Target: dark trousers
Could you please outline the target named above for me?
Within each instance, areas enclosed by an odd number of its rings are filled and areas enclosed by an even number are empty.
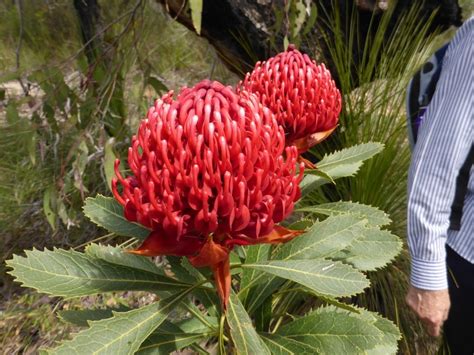
[[[444,332],[449,348],[450,353],[454,355],[474,355],[474,265],[460,256],[447,245],[447,259],[449,286],[449,290],[451,305],[449,316],[444,327]]]

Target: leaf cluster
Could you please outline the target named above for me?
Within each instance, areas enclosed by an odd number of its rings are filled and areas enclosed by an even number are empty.
[[[47,294],[68,298],[103,293],[136,290],[152,292],[159,296],[159,301],[137,309],[93,309],[60,312],[61,319],[86,328],[71,339],[52,349],[46,349],[46,353],[102,353],[121,354],[144,353],[166,353],[188,347],[205,354],[208,348],[217,347],[221,354],[231,350],[245,354],[293,354],[297,352],[325,354],[341,353],[396,352],[399,333],[395,325],[377,314],[352,306],[348,301],[350,297],[364,291],[370,284],[365,272],[383,267],[398,254],[402,246],[398,237],[381,228],[390,223],[388,215],[376,208],[347,201],[301,207],[294,212],[294,225],[304,220],[305,232],[290,242],[277,246],[257,245],[232,251],[231,264],[233,279],[231,295],[227,312],[222,313],[209,271],[194,268],[185,258],[169,257],[165,263],[158,264],[143,257],[127,253],[124,248],[91,243],[82,252],[60,249],[27,251],[25,256],[16,256],[8,262],[12,275],[25,286]],[[142,240],[149,231],[124,219],[122,207],[114,199],[100,195],[86,200],[83,212],[95,223],[114,234],[132,238],[130,242]],[[325,184],[334,184],[337,178],[354,174],[364,161],[382,149],[380,145],[370,143],[327,155],[320,165],[324,174],[310,176],[319,179],[305,186],[308,192]],[[175,309],[184,309],[189,316],[184,319],[174,319],[171,315]],[[314,300],[309,309],[307,299]]]

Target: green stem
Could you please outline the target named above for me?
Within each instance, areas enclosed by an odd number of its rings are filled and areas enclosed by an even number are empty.
[[[224,333],[225,323],[225,315],[223,312],[220,319],[219,328],[219,353],[220,355],[224,355],[226,354],[225,349],[225,337]]]
[[[209,352],[204,349],[199,345],[195,343],[190,346],[192,349],[196,351],[196,353],[204,355],[206,355],[210,354]]]
[[[278,329],[281,324],[282,320],[283,322],[283,317],[279,317],[272,331],[271,330],[271,334],[274,334]]]
[[[286,296],[279,302],[277,300],[277,303],[275,309],[274,314],[280,314],[271,332],[271,333],[275,333],[278,329],[282,322],[286,314],[289,307],[294,299],[296,295],[295,291]],[[289,290],[294,289],[293,285],[290,283],[288,283],[283,286],[281,291],[280,292],[280,296],[281,296],[281,293],[284,293]],[[279,296],[280,300],[283,297],[280,297]]]
[[[186,309],[205,325],[210,329],[215,331],[217,330],[209,321],[204,318],[202,314],[191,305],[187,303],[183,302],[182,303]]]

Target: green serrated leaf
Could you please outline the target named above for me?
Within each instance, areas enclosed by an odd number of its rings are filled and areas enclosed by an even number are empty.
[[[358,269],[364,271],[375,270],[384,266],[396,257],[400,252],[402,248],[402,243],[399,237],[395,236],[386,230],[381,230],[377,228],[364,229],[362,235],[357,238],[348,246],[343,250],[330,257],[335,260],[340,260],[351,264]]]
[[[311,351],[311,347],[296,340],[290,338],[286,338],[276,334],[259,333],[271,352],[272,355],[292,355],[310,353],[307,351]]]
[[[175,351],[179,350],[192,344],[198,342],[215,335],[215,331],[210,331],[209,328],[203,327],[201,323],[196,322],[196,319],[191,319],[180,322],[176,324],[166,321],[147,338],[142,344],[137,354],[143,355],[148,354],[169,354]]]
[[[193,283],[201,281],[205,279],[204,275],[200,271],[190,264],[186,257],[167,256],[168,262],[171,268],[171,272],[176,276],[174,277],[184,282]],[[197,289],[193,291],[193,296],[199,300],[203,304],[210,315],[217,316],[218,312],[217,306],[219,303],[216,292],[212,289]]]
[[[286,260],[309,259],[323,258],[334,254],[348,246],[356,237],[360,236],[367,222],[356,217],[348,215],[344,216],[341,215],[328,218],[321,222],[316,222],[310,230],[280,247],[273,258],[275,260]],[[272,276],[261,273],[253,278],[246,287],[241,287],[240,294],[252,289],[252,296],[247,298],[246,306],[251,314],[264,300],[272,295],[281,285],[283,281]]]
[[[364,161],[372,157],[382,151],[384,146],[381,143],[369,142],[341,150],[325,156],[323,158],[317,165],[317,168],[334,179],[353,176],[359,169]],[[322,177],[313,175],[306,175],[302,182],[300,184],[301,191],[303,195],[328,182],[328,180]]]
[[[342,309],[352,312],[356,313],[360,313],[359,309],[349,304],[342,302],[341,302],[334,298],[323,295],[316,293],[315,294],[316,298],[317,297],[328,304],[336,307]]]
[[[108,354],[115,355],[135,353],[146,338],[167,318],[168,314],[193,288],[190,288],[176,295],[176,294],[166,299],[132,311],[115,313],[113,317],[102,320],[91,322],[89,328],[79,333],[71,340],[65,342],[56,348],[48,351],[49,354],[57,355],[64,354]]]
[[[114,312],[120,312],[129,311],[130,309],[126,307],[121,307],[119,308],[94,309],[76,310],[67,310],[59,311],[58,314],[59,318],[65,322],[78,326],[83,327],[89,327],[89,321],[95,321],[112,317]]]
[[[384,355],[397,354],[398,348],[398,340],[402,338],[399,329],[391,321],[380,316],[376,315],[377,320],[374,324],[383,334],[383,338],[381,342],[373,348],[367,351],[367,355]]]
[[[368,311],[365,309],[355,307],[359,312],[356,314],[352,314],[351,316],[364,320],[366,322],[371,324],[381,331],[382,335],[382,339],[378,342],[376,346],[366,351],[364,354],[377,355],[382,355],[397,354],[398,342],[401,338],[400,332],[396,325],[391,321],[385,318],[374,312]]]
[[[313,175],[321,178],[326,180],[331,183],[336,184],[333,178],[325,172],[317,168],[315,169],[305,169],[304,174],[307,175]]]
[[[262,334],[264,340],[274,354],[326,354],[330,355],[335,354],[364,354],[370,349],[376,346],[383,338],[382,332],[370,322],[350,312],[339,310],[331,306],[317,309],[305,317],[299,318],[283,326],[274,334]]]
[[[256,269],[300,284],[318,293],[335,297],[350,296],[361,292],[365,288],[369,286],[369,281],[363,274],[348,265],[338,262],[316,259],[314,260],[293,260],[283,261],[279,260],[250,264],[245,264],[241,267]]]
[[[270,323],[272,319],[273,314],[272,313],[272,298],[267,298],[256,310],[253,314],[254,321],[256,330],[259,331],[265,331],[269,330]]]
[[[87,198],[83,207],[84,214],[93,222],[109,231],[122,236],[132,237],[140,239],[145,239],[150,234],[150,230],[138,224],[127,221],[123,214],[123,208],[114,198],[98,195],[94,198]]]
[[[203,0],[190,0],[189,3],[191,11],[191,16],[193,25],[196,31],[196,33],[200,35],[201,31],[202,12],[203,6]]]
[[[162,275],[165,275],[163,268],[159,268],[156,264],[152,262],[150,258],[131,254],[120,248],[111,246],[109,245],[91,244],[86,247],[85,252],[86,254],[113,264],[115,264],[146,271]]]
[[[181,280],[188,283],[193,283],[197,281],[202,280],[202,277],[189,272],[183,265],[185,257],[170,256],[166,256],[166,259],[172,273],[176,279]]]
[[[164,276],[119,265],[115,265],[72,250],[55,249],[40,251],[36,250],[26,251],[26,257],[14,256],[13,259],[7,261],[7,265],[13,269],[9,273],[26,287],[33,288],[42,293],[65,297],[75,297],[107,292],[137,290],[160,291],[165,290],[169,292],[189,287],[189,285]]]
[[[343,249],[350,244],[353,240],[362,235],[362,232],[365,228],[367,221],[354,216],[346,215],[328,217],[325,221],[316,222],[310,230],[282,246],[278,251],[274,259],[281,260],[312,259],[326,257],[331,255]]]
[[[199,269],[193,266],[186,257],[182,257],[181,259],[180,257],[180,263],[183,268],[191,275],[193,279],[197,281],[201,281],[207,278],[207,279],[212,278],[212,273],[210,269],[204,267]]]
[[[313,225],[315,222],[315,221],[311,219],[303,218],[289,225],[288,228],[292,230],[306,230],[313,226]]]
[[[249,313],[249,314],[253,314],[258,308],[262,304],[269,298],[270,298],[274,295],[275,291],[279,289],[285,281],[285,280],[272,275],[267,273],[261,272],[248,284],[245,290],[241,288],[240,292],[244,292],[249,289],[249,294],[246,299],[246,304],[245,306]]]
[[[259,244],[257,245],[249,246],[247,249],[247,257],[245,261],[247,263],[252,263],[256,262],[265,261],[269,259],[271,247],[269,244]],[[245,290],[238,295],[241,302],[245,305],[247,297],[251,289],[246,288],[259,272],[259,271],[252,269],[245,269],[245,267],[242,271],[242,276],[240,285],[241,289]]]
[[[235,293],[231,291],[226,317],[230,330],[230,334],[235,348],[236,354],[246,354],[250,355],[257,354],[271,354],[269,350],[256,331],[248,314]]]
[[[383,150],[384,146],[383,144],[374,142],[369,142],[350,147],[351,148],[346,148],[328,155],[324,156],[322,160],[317,164],[318,168],[328,173],[329,175],[334,176],[329,172],[331,171],[339,166],[344,165],[357,164],[370,158],[379,153]]]
[[[296,211],[307,212],[311,212],[329,216],[346,215],[346,214],[358,216],[367,219],[369,225],[376,226],[381,226],[389,224],[391,221],[387,214],[379,209],[371,206],[348,201],[341,201],[337,202],[333,202],[308,207],[300,208]]]

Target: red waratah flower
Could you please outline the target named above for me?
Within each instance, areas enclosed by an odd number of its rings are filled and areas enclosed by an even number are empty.
[[[231,89],[217,82],[204,81],[191,88],[183,89],[175,101],[171,92],[158,100],[141,123],[128,154],[128,163],[133,175],[124,178],[120,173],[118,159],[115,165],[116,179],[112,181],[114,197],[124,206],[124,214],[127,219],[141,224],[151,229],[150,235],[134,253],[147,256],[164,255],[187,256],[192,264],[198,267],[210,266],[214,273],[217,289],[225,310],[230,291],[229,251],[236,245],[245,245],[286,241],[300,233],[275,225],[291,213],[295,202],[300,196],[299,184],[303,173],[303,165],[297,174],[297,162],[298,152],[295,146],[285,146],[285,136],[270,110],[262,106],[255,95],[244,93],[238,96]],[[118,182],[122,186],[119,193]]]
[[[319,65],[307,55],[302,53],[290,45],[287,51],[280,53],[264,62],[257,62],[253,71],[247,74],[244,80],[238,84],[237,92],[248,91],[257,95],[263,105],[271,109],[277,120],[284,128],[288,145],[296,145],[301,153],[318,143],[330,135],[337,126],[338,118],[341,108],[341,95],[324,64]]]

